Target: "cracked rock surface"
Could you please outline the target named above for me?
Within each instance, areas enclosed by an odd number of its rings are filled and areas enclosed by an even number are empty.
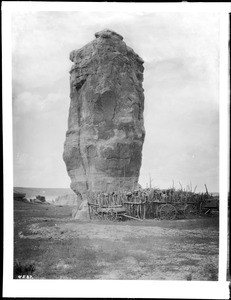
[[[143,115],[144,105],[144,97],[142,85],[144,68],[142,59],[129,47],[125,43],[122,36],[110,30],[104,30],[95,34],[95,39],[79,50],[75,50],[70,53],[70,59],[73,63],[70,73],[70,95],[71,99],[66,137],[63,156],[68,173],[71,179],[71,187],[81,200],[85,199],[87,191],[103,191],[107,192],[119,190],[128,190],[136,188],[138,180],[142,157],[142,149],[145,135]]]

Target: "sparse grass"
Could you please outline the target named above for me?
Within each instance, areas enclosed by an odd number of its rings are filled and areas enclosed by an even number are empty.
[[[26,264],[22,265],[20,262],[16,261],[14,264],[14,268],[13,277],[14,279],[18,279],[22,276],[28,275],[32,275],[34,273],[35,269],[35,268],[34,264]]]
[[[213,265],[215,264],[209,263],[205,265],[204,268],[204,272],[206,277],[208,277],[208,279],[206,280],[213,281],[217,281],[218,279],[218,274],[216,266]]]
[[[82,222],[75,220],[70,220],[71,207],[60,207],[30,204],[17,202],[15,206],[14,259],[20,261],[22,265],[34,265],[33,277],[37,279],[43,278],[50,279],[131,279],[206,280],[217,280],[218,268],[218,218],[200,218],[196,220],[188,220],[166,221],[148,220],[141,222],[134,221],[118,222]],[[31,231],[32,226],[36,225],[35,230]]]
[[[95,252],[85,247],[83,244],[79,245],[77,241],[71,241],[67,243],[65,242],[51,243],[47,250],[44,249],[39,261],[42,261],[45,266],[46,264],[46,270],[41,264],[41,267],[36,274],[34,275],[38,277],[50,278],[54,278],[67,277],[73,279],[77,278],[80,279],[90,277],[95,275],[98,271],[95,267],[96,263],[96,259]],[[52,253],[50,252],[53,248]]]

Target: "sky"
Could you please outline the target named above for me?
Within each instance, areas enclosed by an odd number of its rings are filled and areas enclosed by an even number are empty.
[[[167,188],[173,186],[180,189],[180,184],[185,188],[189,185],[204,193],[206,184],[210,192],[219,192],[219,21],[219,14],[210,12],[203,13],[151,12],[88,12],[43,11],[39,12],[14,12],[12,16],[12,66],[13,148],[14,186],[33,187],[69,187],[70,182],[62,156],[66,130],[70,100],[69,71],[72,64],[68,56],[72,50],[80,48],[94,39],[95,32],[108,28],[122,35],[126,44],[134,49],[144,61],[144,80],[143,85],[145,98],[144,119],[146,134],[142,155],[142,162],[139,181],[143,188],[149,186],[151,181],[152,187]]]

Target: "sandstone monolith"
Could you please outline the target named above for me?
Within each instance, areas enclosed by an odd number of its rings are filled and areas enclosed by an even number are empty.
[[[89,43],[79,50],[75,50],[70,53],[70,59],[73,63],[70,73],[70,96],[71,100],[69,112],[68,125],[64,147],[63,158],[65,162],[68,174],[71,179],[71,188],[82,202],[76,217],[82,219],[87,218],[87,201],[86,196],[88,191],[97,191],[108,192],[120,190],[130,190],[136,188],[138,181],[142,156],[142,150],[145,134],[143,117],[144,103],[144,97],[142,85],[144,69],[143,65],[144,61],[129,47],[125,43],[122,36],[111,30],[104,30],[95,34],[96,39]]]

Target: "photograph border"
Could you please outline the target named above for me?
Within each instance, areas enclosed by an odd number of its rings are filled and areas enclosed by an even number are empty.
[[[39,2],[2,2],[2,67],[3,77],[2,81],[3,91],[3,146],[4,202],[4,225],[3,292],[3,297],[89,297],[94,298],[98,297],[137,298],[169,298],[220,299],[226,299],[229,294],[229,283],[227,279],[228,215],[227,211],[229,186],[229,124],[230,120],[229,111],[229,96],[230,92],[229,81],[229,50],[228,46],[229,36],[229,14],[230,10],[229,3],[177,3],[172,4],[136,3],[68,3],[61,2],[57,3]],[[220,159],[219,172],[220,197],[219,240],[219,278],[217,282],[176,281],[128,280],[47,280],[13,280],[13,171],[12,114],[12,62],[11,51],[12,47],[11,34],[11,13],[17,11],[90,11],[123,11],[174,12],[216,12],[221,14],[220,31],[220,107],[219,111],[220,121],[220,140],[219,155]],[[105,290],[105,281],[107,286]]]

